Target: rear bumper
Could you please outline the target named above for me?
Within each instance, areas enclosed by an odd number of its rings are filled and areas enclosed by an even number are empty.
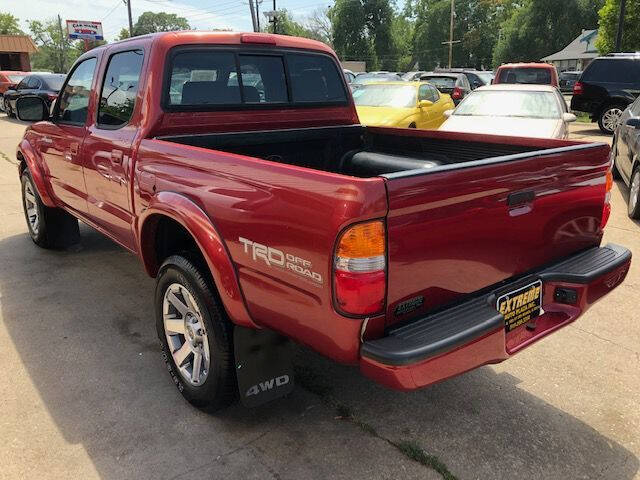
[[[532,343],[574,321],[594,303],[619,285],[625,278],[631,262],[631,252],[622,246],[611,244],[596,248],[579,253],[542,270],[436,313],[388,331],[384,338],[362,342],[360,368],[364,375],[391,388],[402,390],[413,390],[448,378],[486,364],[501,362]],[[495,308],[498,293],[524,285],[537,280],[543,281],[542,303],[543,313],[535,320],[535,328],[531,329],[523,325],[507,333],[504,326],[504,318]],[[562,300],[558,287],[576,292],[575,299]]]

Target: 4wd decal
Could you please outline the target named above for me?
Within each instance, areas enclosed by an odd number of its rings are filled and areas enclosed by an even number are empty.
[[[237,238],[244,247],[244,253],[250,255],[254,261],[259,262],[264,261],[267,266],[285,269],[298,275],[309,279],[318,284],[323,284],[323,279],[321,274],[313,271],[311,262],[302,258],[272,247],[252,241],[242,237]]]

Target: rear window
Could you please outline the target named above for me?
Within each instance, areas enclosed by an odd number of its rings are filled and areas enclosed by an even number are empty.
[[[456,83],[456,78],[452,77],[448,77],[426,76],[428,77],[423,76],[420,80],[426,81],[438,88],[454,88]]]
[[[61,89],[63,84],[66,77],[67,76],[61,75],[59,76],[55,76],[47,77],[46,76],[45,81],[47,85],[51,90],[58,91]]]
[[[26,75],[12,74],[7,75],[7,76],[11,82],[16,83],[20,82]]]
[[[626,83],[640,83],[640,61],[631,59],[598,59],[591,62],[582,75],[582,81]]]
[[[247,53],[199,49],[195,51],[179,51],[172,56],[165,95],[165,104],[174,109],[182,107],[192,110],[208,106],[234,106],[267,104],[342,103],[347,101],[342,74],[331,57],[319,54],[277,53]]]
[[[551,84],[551,73],[549,69],[543,68],[505,68],[500,70],[499,83],[514,84]]]

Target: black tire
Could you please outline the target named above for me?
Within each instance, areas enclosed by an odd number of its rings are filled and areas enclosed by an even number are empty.
[[[416,124],[412,122],[412,123],[408,125],[408,128],[416,129],[417,128]]]
[[[48,207],[43,204],[33,181],[28,171],[26,170],[21,176],[22,192],[22,198],[23,208],[30,236],[34,243],[43,248],[64,248],[79,242],[80,238],[78,222],[76,218],[61,209]],[[36,214],[36,224],[30,220],[29,207],[31,212]],[[28,199],[27,194],[30,191],[32,199]]]
[[[598,116],[598,124],[601,131],[606,134],[613,135],[614,132],[617,125],[613,125],[610,120],[610,116],[617,114],[618,120],[626,108],[626,105],[615,103],[605,106],[601,111]]]
[[[640,219],[640,168],[636,167],[631,175],[628,205],[628,214],[630,218],[635,219]]]
[[[15,115],[11,108],[9,101],[7,99],[3,99],[4,103],[4,110],[8,117],[13,118],[15,117]]]
[[[156,314],[156,328],[165,362],[174,383],[185,399],[197,408],[210,412],[216,411],[234,403],[237,397],[237,385],[233,352],[233,327],[228,319],[204,265],[188,253],[168,257],[162,265],[157,276],[155,296]],[[210,355],[210,368],[204,380],[200,385],[194,386],[181,373],[172,355],[164,325],[163,310],[165,295],[170,286],[176,283],[184,287],[194,299],[205,327]],[[185,342],[187,337],[183,335]]]

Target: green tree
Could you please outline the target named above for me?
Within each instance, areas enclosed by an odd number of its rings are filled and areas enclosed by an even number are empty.
[[[579,35],[582,29],[594,28],[594,13],[602,4],[602,0],[564,0],[560,2],[556,0],[527,0],[507,19],[501,24],[500,37],[495,48],[493,58],[495,65],[513,61],[536,61],[545,56],[562,49]]]
[[[57,19],[51,19],[43,22],[36,20],[28,22],[31,35],[38,48],[38,52],[34,53],[31,58],[32,66],[35,70],[49,70],[58,73],[66,73],[76,59],[83,53],[82,42],[73,43],[67,36],[65,32],[60,30]]]
[[[615,51],[615,41],[617,34],[620,4],[620,0],[606,0],[605,4],[599,11],[599,24],[598,37],[596,43],[596,47],[601,54],[606,54]],[[636,1],[627,1],[623,26],[623,31],[621,47],[621,51],[636,51],[640,50],[640,30],[638,27],[640,20],[640,3]]]
[[[183,30],[188,30],[191,28],[186,18],[178,16],[175,14],[169,14],[164,12],[154,13],[156,12],[147,11],[139,16],[133,27],[133,36],[141,35],[158,32],[163,32]]]
[[[19,35],[24,33],[19,27],[19,19],[16,17],[8,13],[0,13],[0,34],[5,35]]]
[[[334,6],[329,9],[328,15],[331,21],[333,34],[332,42],[339,57],[343,60],[366,61],[368,70],[377,69],[377,57],[371,40],[368,35],[365,14],[365,8],[360,0],[336,0]]]

